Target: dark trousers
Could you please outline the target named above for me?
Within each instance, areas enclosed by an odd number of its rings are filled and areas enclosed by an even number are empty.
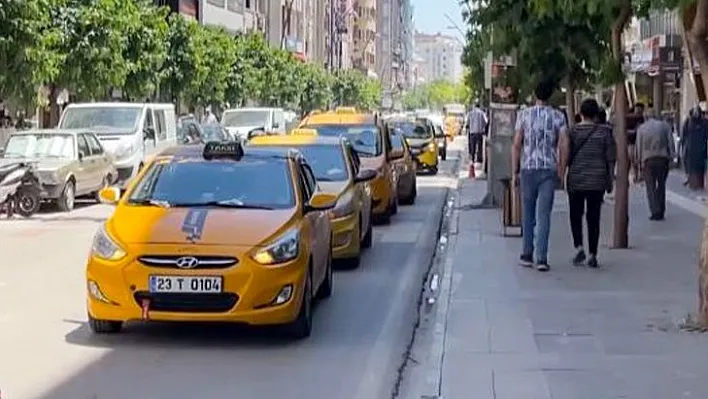
[[[468,138],[468,150],[470,158],[473,162],[481,163],[484,149],[483,148],[483,133],[470,133]]]
[[[643,170],[643,175],[645,183],[650,212],[652,217],[663,218],[665,214],[666,204],[666,182],[669,171],[669,159],[662,157],[653,157],[644,161]]]
[[[571,191],[568,193],[569,199],[570,222],[574,246],[576,248],[584,247],[583,238],[583,215],[585,214],[586,218],[588,237],[588,249],[590,254],[597,255],[599,242],[601,209],[604,196],[604,191]]]

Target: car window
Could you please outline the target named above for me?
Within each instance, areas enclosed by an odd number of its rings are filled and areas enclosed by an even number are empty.
[[[83,154],[83,156],[90,156],[90,151],[89,146],[85,137],[85,135],[79,133],[78,138],[78,149],[80,154]]]
[[[382,143],[380,131],[377,125],[370,124],[364,125],[307,125],[302,128],[317,130],[318,135],[332,137],[344,137],[350,140],[355,149],[362,156],[377,156],[382,154],[384,143]]]
[[[167,140],[167,129],[165,115],[165,110],[156,110],[155,113],[156,129],[156,133],[158,140]]]
[[[316,145],[301,145],[295,146],[304,156],[312,170],[317,181],[347,181],[350,177],[347,169],[343,152],[340,145]],[[269,147],[272,148],[282,148],[285,149],[294,147],[292,146],[284,146],[282,147]]]
[[[75,158],[75,145],[74,136],[69,134],[38,134],[21,134],[11,135],[6,143],[4,152],[2,158],[18,158],[29,157],[27,158],[42,157]]]
[[[400,128],[393,126],[389,131],[393,150],[404,150],[404,143],[405,139],[402,131]]]
[[[213,160],[207,162],[199,159],[176,162],[163,161],[152,164],[130,195],[128,202],[162,201],[174,206],[198,206],[218,202],[226,202],[232,205],[280,209],[291,208],[295,203],[290,172],[285,160],[242,160],[238,162]]]
[[[358,157],[357,158],[356,153],[354,150],[351,146],[348,145],[344,148],[346,148],[346,152],[347,156],[349,159],[352,166],[353,171],[353,175],[356,176],[359,174],[360,169],[360,165]]]
[[[308,202],[312,196],[313,192],[310,188],[307,182],[307,178],[305,176],[304,171],[304,167],[301,165],[299,165],[298,172],[299,183],[302,196],[304,202]]]
[[[305,164],[303,169],[307,184],[310,191],[312,193],[316,192],[318,187],[317,186],[317,182],[314,173],[309,165]]]
[[[153,114],[151,109],[148,108],[146,111],[146,115],[143,127],[144,130],[148,128],[154,128]]]
[[[95,156],[103,154],[103,150],[102,147],[96,137],[92,135],[85,135],[92,156]]]
[[[429,124],[421,122],[398,121],[390,123],[391,128],[398,131],[406,137],[412,139],[428,139],[433,137],[433,132],[431,127]]]

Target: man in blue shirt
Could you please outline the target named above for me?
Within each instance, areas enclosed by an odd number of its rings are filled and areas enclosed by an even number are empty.
[[[550,106],[548,102],[557,87],[551,82],[541,82],[535,90],[536,104],[521,111],[517,116],[512,155],[512,168],[516,179],[520,179],[522,210],[523,249],[520,258],[520,265],[527,267],[535,267],[539,271],[546,271],[550,269],[547,257],[551,214],[557,183],[565,169],[568,157],[567,124],[562,112]],[[534,264],[534,248],[536,257]]]

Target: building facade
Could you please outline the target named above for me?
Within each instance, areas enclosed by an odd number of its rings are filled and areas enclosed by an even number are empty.
[[[221,26],[228,31],[234,33],[263,30],[265,26],[265,14],[267,10],[266,0],[178,0],[181,10],[184,4],[198,4],[198,19],[202,24],[207,25]]]
[[[402,64],[401,68],[403,88],[406,89],[413,87],[414,83],[414,33],[413,6],[411,0],[401,0],[402,29],[401,27],[402,35],[401,39],[402,43]]]
[[[431,35],[422,33],[416,33],[414,38],[415,54],[419,59],[418,68],[418,74],[417,78],[419,82],[430,82],[438,80],[443,80],[456,83],[460,82],[463,78],[463,69],[461,59],[463,50],[461,44],[453,37],[440,34]]]
[[[353,28],[353,46],[352,63],[354,67],[372,77],[379,77],[376,72],[377,38],[378,33],[377,28],[377,0],[354,0],[353,6],[356,17]]]

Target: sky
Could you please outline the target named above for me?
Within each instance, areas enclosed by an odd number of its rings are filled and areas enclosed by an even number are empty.
[[[463,41],[463,35],[456,29],[451,27],[453,26],[445,16],[446,13],[464,33],[465,29],[461,14],[461,7],[458,0],[412,0],[414,11],[414,22],[416,30],[430,34],[442,33],[457,37]]]

